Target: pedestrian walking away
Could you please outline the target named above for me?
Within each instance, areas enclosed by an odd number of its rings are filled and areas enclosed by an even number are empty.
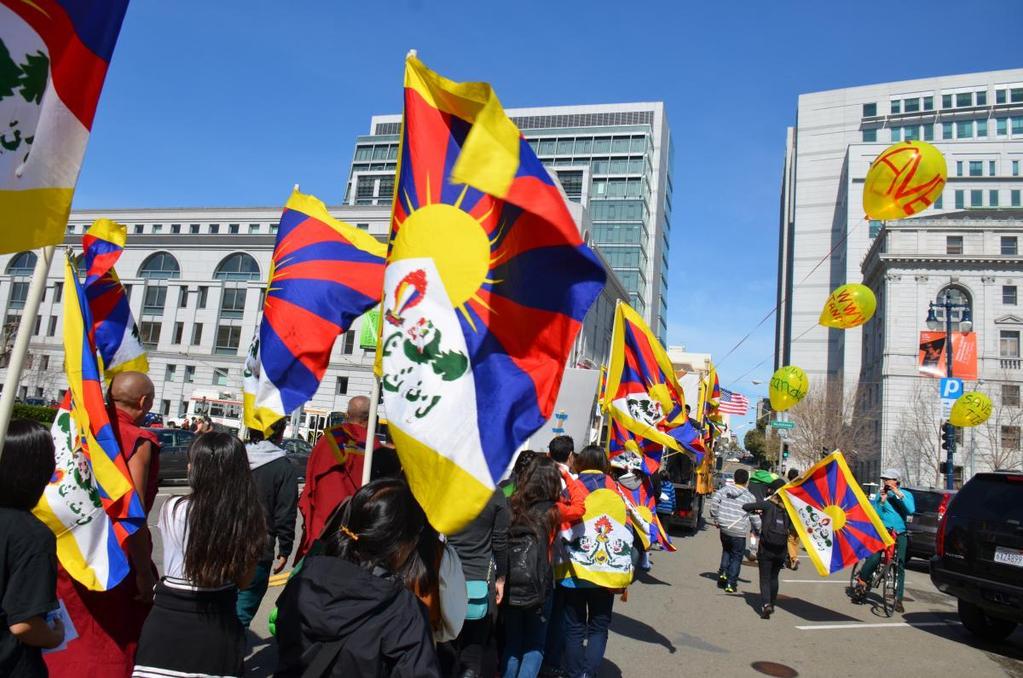
[[[763,619],[768,619],[773,612],[779,589],[779,574],[788,557],[788,542],[795,530],[781,499],[779,492],[785,484],[785,480],[775,479],[768,487],[770,493],[766,500],[744,504],[743,510],[749,512],[759,512],[761,525],[757,559],[761,600],[760,614]]]
[[[740,468],[734,472],[734,485],[726,485],[715,492],[710,501],[709,515],[720,531],[722,554],[718,573],[718,587],[724,589],[726,593],[733,593],[737,591],[738,576],[740,571],[747,534],[752,530],[757,531],[761,528],[759,516],[749,514],[743,508],[743,504],[753,503],[756,499],[746,486],[749,479],[749,471]]]

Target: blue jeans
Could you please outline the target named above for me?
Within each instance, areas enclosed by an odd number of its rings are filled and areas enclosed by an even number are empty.
[[[563,624],[565,639],[565,668],[571,678],[591,678],[596,676],[605,652],[614,599],[614,595],[610,590],[603,588],[565,588],[564,593],[564,609]]]
[[[552,590],[548,595],[542,607],[529,609],[519,608],[509,606],[504,608],[504,630],[505,642],[501,666],[501,674],[506,678],[536,678],[542,665],[549,621],[554,595]]]
[[[253,579],[248,587],[239,591],[236,606],[237,615],[243,627],[247,629],[258,610],[261,602],[268,588],[272,560],[258,562]]]
[[[740,537],[728,535],[722,531],[720,534],[720,538],[722,546],[722,555],[721,562],[718,574],[727,578],[727,584],[733,587],[736,587],[742,561],[745,544],[745,537]]]

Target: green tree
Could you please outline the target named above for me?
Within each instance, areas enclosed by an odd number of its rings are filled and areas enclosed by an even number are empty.
[[[47,55],[38,50],[35,54],[26,54],[26,61],[21,66],[22,76],[20,82],[20,92],[25,101],[40,104],[45,89],[49,74],[49,61]]]

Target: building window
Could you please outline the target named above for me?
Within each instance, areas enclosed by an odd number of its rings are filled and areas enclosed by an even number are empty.
[[[206,308],[208,293],[208,286],[199,286],[197,289],[198,293],[197,306],[198,309],[204,309]]]
[[[964,169],[964,162],[960,160],[956,160],[956,176],[962,177]]]
[[[223,259],[217,267],[214,274],[214,279],[219,280],[233,280],[237,281],[248,280],[258,280],[260,276],[260,271],[257,263],[253,257],[245,253],[234,253]]]
[[[952,94],[942,94],[942,108],[952,108]]]
[[[991,207],[999,207],[999,191],[996,189],[990,189],[988,193],[988,205]]]
[[[901,111],[901,104],[900,100],[890,100],[890,108],[891,114],[899,114]]]
[[[187,300],[189,289],[186,285],[178,288],[178,308],[185,308],[187,305]]]
[[[30,276],[33,274],[37,259],[37,255],[32,252],[21,252],[14,257],[8,265],[6,271],[8,275],[15,276]]]
[[[195,366],[191,365],[185,366],[183,381],[186,383],[193,383],[195,375]]]
[[[133,228],[134,232],[134,234],[139,235],[143,234],[143,225],[141,224],[135,224]]]
[[[1018,407],[1020,404],[1020,386],[1016,384],[1003,384],[1001,387],[1001,400],[1003,406],[1009,406]]]
[[[192,346],[198,346],[202,344],[203,327],[203,323],[195,323],[193,327],[192,338],[191,342]]]
[[[180,418],[186,417],[187,413],[188,403],[187,401],[180,401],[178,407],[178,412],[177,416]]]
[[[967,120],[965,121],[959,121],[956,126],[956,136],[960,139],[973,137],[973,129],[974,127],[973,120]]]
[[[1012,207],[1021,207],[1021,191],[1018,189],[1014,189],[1010,191],[1010,201]]]
[[[877,103],[864,103],[862,106],[862,117],[873,117],[877,115]]]
[[[983,176],[983,165],[982,161],[969,161],[969,176],[974,177],[978,177]]]
[[[199,234],[200,230],[200,224],[190,224],[189,229],[190,234]]]
[[[1012,451],[1016,451],[1020,450],[1020,427],[1016,426],[1003,426],[1001,428],[1001,434],[1002,446],[1004,450]]]
[[[934,96],[923,97],[923,111],[930,111],[934,109]]]
[[[165,382],[172,382],[175,380],[176,372],[176,365],[169,365],[171,364],[165,366]]]
[[[338,376],[336,378],[335,395],[343,395],[347,394],[348,390],[349,377],[345,376]]]
[[[923,137],[925,141],[934,141],[934,126],[931,124],[924,124],[923,127]]]
[[[1011,132],[1013,136],[1023,135],[1023,116],[1013,117],[1011,124]]]
[[[963,236],[946,236],[946,255],[963,255]]]
[[[238,234],[240,231],[240,224],[229,224],[229,234]]]
[[[1018,241],[1016,236],[1004,236],[1000,238],[1000,247],[1002,255],[1018,255]]]
[[[965,192],[962,190],[955,190],[954,194],[955,200],[955,209],[965,209]]]
[[[350,355],[353,353],[355,344],[355,334],[354,330],[349,330],[344,333],[341,353],[344,355]]]
[[[221,308],[221,317],[230,318],[238,318],[243,317],[247,290],[244,288],[236,288],[228,287],[223,289]]]
[[[224,386],[228,386],[229,372],[228,368],[214,368],[212,383],[215,385]]]
[[[1002,285],[1002,303],[1006,305],[1017,305],[1017,286],[1013,285]]]
[[[1020,160],[1013,160],[1011,163],[1011,170],[1012,176],[1020,176]]]
[[[152,255],[145,260],[139,269],[138,273],[138,277],[149,279],[168,279],[180,277],[180,268],[176,259],[170,254],[166,252],[159,252]]]
[[[903,101],[903,109],[905,113],[917,112],[920,110],[919,105],[919,98],[910,98]]]
[[[954,138],[954,124],[951,122],[942,122],[942,138],[946,140],[950,140]]]
[[[241,327],[237,326],[220,325],[217,329],[214,352],[218,354],[236,354],[240,343]]]
[[[1010,103],[1019,103],[1023,102],[1023,88],[1012,88],[1010,91]]]
[[[996,176],[996,161],[990,159],[988,166],[989,172],[989,176]]]
[[[47,336],[51,337],[55,336],[57,324],[57,316],[50,316],[48,326],[47,332]]]
[[[868,226],[869,228],[869,236],[872,240],[877,237],[881,231],[882,225],[881,221],[877,220],[869,220]],[[638,266],[638,260],[637,263]]]
[[[986,103],[987,91],[977,91],[975,95],[976,99],[976,106],[983,106],[987,105]]]
[[[171,224],[171,233],[174,234],[180,234],[181,230],[181,224]]]
[[[167,288],[163,286],[146,286],[143,301],[143,313],[154,314],[161,314],[165,306]]]
[[[212,234],[219,234],[219,230],[220,226],[219,224],[214,223],[209,225],[209,233]]]
[[[43,355],[41,358],[41,370],[46,371],[49,369],[49,363],[50,355]]]
[[[176,322],[174,328],[172,344],[177,345],[182,344],[184,323],[182,322]]]
[[[862,132],[862,142],[877,142],[877,128],[871,128],[869,129],[864,129]]]
[[[21,309],[25,307],[30,284],[29,282],[12,282],[11,291],[8,305],[10,309]]]
[[[156,348],[159,341],[161,330],[161,323],[157,321],[142,321],[139,325],[140,340],[145,347],[150,348]]]
[[[956,94],[956,108],[969,107],[973,105],[973,92],[968,92],[966,93],[960,93]]]
[[[1008,118],[996,118],[996,136],[1006,136],[1008,133]]]
[[[890,127],[890,142],[897,142],[901,140],[901,127]]]
[[[254,224],[249,224],[248,230],[249,234],[258,234],[259,232],[259,224],[258,224],[252,223]]]
[[[970,207],[983,207],[983,190],[976,189],[978,190],[970,190]]]
[[[62,297],[63,283],[58,281],[54,286],[53,303],[62,302]]]
[[[976,136],[979,138],[986,138],[988,135],[988,123],[986,119],[981,119],[976,121]]]
[[[41,324],[42,316],[37,315],[35,321],[33,333],[33,336],[38,336],[41,330]]]
[[[995,91],[996,95],[996,104],[1002,104],[1006,103],[1006,96],[1007,90],[1003,89],[999,89]]]
[[[943,209],[943,194],[939,194],[934,202],[934,209]]]
[[[1001,330],[999,338],[999,358],[1018,359],[1020,356],[1020,332],[1017,330]]]

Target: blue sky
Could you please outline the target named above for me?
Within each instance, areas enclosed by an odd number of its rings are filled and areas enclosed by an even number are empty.
[[[676,147],[668,342],[721,356],[774,306],[779,193],[786,127],[794,122],[797,94],[869,83],[1023,66],[1018,30],[1023,26],[1023,1],[901,1],[888,6],[862,2],[561,2],[522,0],[514,3],[399,1],[135,1],[129,8],[103,94],[75,200],[76,208],[183,206],[280,205],[295,182],[330,203],[340,203],[355,135],[367,133],[371,114],[400,112],[403,56],[412,47],[429,66],[454,80],[488,80],[508,107],[652,100],[665,100]],[[726,385],[772,353],[773,318],[722,364],[722,382]],[[751,396],[766,394],[766,387],[749,384],[771,373],[770,359],[735,387]]]

